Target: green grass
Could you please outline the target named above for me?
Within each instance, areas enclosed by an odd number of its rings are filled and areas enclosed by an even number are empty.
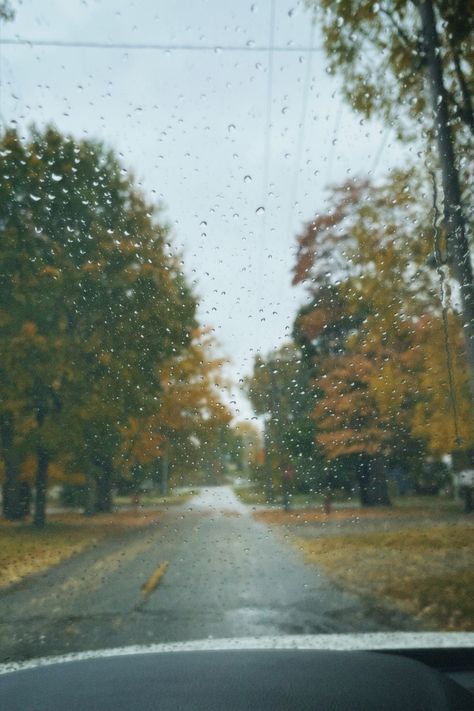
[[[171,492],[168,496],[154,495],[142,497],[142,503],[152,505],[171,506],[184,504],[194,496],[195,492],[190,490],[177,493]]]
[[[274,494],[274,501],[270,503],[267,493],[255,486],[234,486],[234,491],[242,502],[249,505],[270,505],[281,506],[283,502],[283,494],[281,489],[277,489]],[[324,495],[317,493],[296,493],[290,495],[289,499],[291,507],[301,508],[305,507],[310,508],[316,507],[320,508],[324,500]],[[352,500],[345,492],[336,492],[332,499],[333,503],[352,501],[357,507],[358,501],[357,497],[352,496]]]
[[[314,492],[312,493],[296,493],[290,495],[290,504],[299,507],[306,507],[310,508],[315,507],[321,507],[323,504],[325,496],[319,493]],[[353,506],[357,506],[359,501],[357,495],[353,494],[351,495],[343,491],[339,491],[334,493],[331,499],[333,505],[349,502]]]
[[[413,509],[415,514],[423,510],[427,512],[436,511],[444,514],[451,513],[456,514],[460,512],[461,508],[460,502],[442,495],[436,496],[422,496],[411,494],[404,496],[391,495],[392,508],[406,510]],[[250,505],[270,505],[267,495],[262,489],[256,486],[235,486],[234,491],[243,503]],[[289,498],[291,508],[322,508],[325,496],[317,491],[311,493],[291,493]],[[341,504],[356,508],[360,505],[359,497],[357,493],[340,490],[333,493],[331,500],[332,506],[336,508]],[[283,495],[280,488],[275,491],[273,504],[278,507],[283,504]]]
[[[411,495],[412,494],[404,496],[392,496],[392,502],[393,506],[404,509],[414,508],[419,509],[434,510],[446,512],[459,512],[462,508],[461,504],[453,498],[449,498],[441,495],[435,496],[427,496]]]
[[[187,490],[176,493],[170,492],[169,496],[162,496],[161,494],[154,492],[146,493],[139,496],[139,507],[156,506],[170,506],[184,504],[195,495],[192,490]],[[129,506],[133,503],[131,496],[116,496],[114,499],[114,505],[118,507],[125,506]]]
[[[233,489],[234,492],[237,496],[244,504],[251,505],[268,505],[268,499],[266,494],[262,491],[250,486],[234,486]]]

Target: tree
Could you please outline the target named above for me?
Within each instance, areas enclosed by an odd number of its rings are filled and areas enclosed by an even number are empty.
[[[474,401],[474,282],[464,200],[472,199],[472,154],[474,135],[473,88],[474,66],[474,0],[388,0],[382,3],[374,3],[370,0],[317,0],[310,0],[321,22],[330,71],[344,75],[343,93],[352,107],[366,116],[382,115],[390,126],[396,126],[400,139],[427,137],[429,147],[435,136],[438,148],[438,162],[443,184],[444,220],[448,262],[459,284],[472,395]],[[462,170],[460,158],[467,157],[466,169]],[[414,131],[414,125],[422,128]]]
[[[366,182],[333,189],[331,213],[317,217],[299,237],[295,282],[306,282],[311,301],[300,313],[295,324],[295,333],[314,361],[314,385],[318,394],[313,416],[317,423],[316,438],[322,444],[328,459],[347,458],[347,463],[359,462],[361,497],[364,503],[386,502],[386,478],[382,464],[386,460],[399,460],[421,448],[422,430],[413,426],[413,418],[418,404],[426,395],[431,372],[423,373],[419,360],[419,324],[423,321],[442,322],[441,305],[436,297],[434,276],[427,265],[430,240],[421,238],[433,229],[416,218],[420,208],[412,196],[421,190],[413,191],[413,174],[396,174],[377,187]],[[458,356],[460,364],[465,356],[460,350]],[[331,259],[338,265],[331,270]],[[445,348],[438,352],[445,357]]]
[[[0,182],[2,239],[0,253],[1,274],[0,281],[1,321],[1,361],[3,444],[2,451],[6,472],[4,512],[9,519],[17,517],[19,467],[22,459],[32,446],[40,453],[45,447],[44,429],[46,411],[57,411],[58,365],[63,344],[56,328],[56,305],[60,300],[57,277],[58,273],[54,265],[54,251],[43,237],[41,223],[38,215],[36,187],[39,181],[45,182],[34,167],[38,162],[38,156],[27,151],[14,131],[8,131],[2,139],[3,162]],[[44,187],[47,191],[52,181],[51,177]],[[42,464],[39,474],[40,478],[44,469]],[[46,206],[45,213],[51,208]]]
[[[14,13],[10,3],[8,0],[0,0],[0,20],[9,21],[13,19]]]
[[[0,323],[2,355],[2,450],[6,473],[6,514],[12,516],[18,483],[19,461],[34,449],[37,458],[35,523],[43,526],[49,462],[53,456],[63,458],[73,471],[85,471],[98,510],[110,509],[114,461],[120,445],[120,430],[130,417],[153,413],[161,386],[160,366],[173,355],[177,355],[189,344],[195,323],[195,300],[175,258],[168,254],[167,230],[159,224],[156,213],[134,186],[132,177],[125,175],[112,153],[93,141],[75,141],[50,128],[41,133],[34,131],[29,140],[22,140],[15,131],[7,131],[2,141],[3,164],[0,185],[0,223],[2,227],[0,296],[2,305]]]
[[[214,345],[212,340],[204,330],[197,328],[192,333],[192,341],[178,354],[168,359],[160,368],[160,394],[151,413],[143,418],[131,419],[123,432],[123,445],[130,466],[147,464],[161,460],[161,481],[163,494],[167,493],[169,475],[193,471],[205,466],[211,469],[220,468],[226,447],[226,432],[232,415],[220,396],[225,386],[222,371],[224,360],[213,355]]]
[[[318,478],[321,474],[320,467],[320,456],[317,449],[314,436],[314,427],[309,415],[314,405],[315,393],[310,387],[310,375],[300,349],[293,343],[287,343],[264,358],[256,356],[253,373],[246,381],[246,387],[249,398],[257,414],[265,417],[264,443],[266,472],[265,472],[267,495],[272,498],[275,488],[282,488],[284,471],[290,464],[295,469],[296,475],[295,487],[307,490],[318,484]]]
[[[417,375],[419,394],[414,405],[412,424],[413,432],[426,443],[426,450],[434,459],[441,460],[445,454],[459,455],[474,449],[474,415],[469,396],[468,376],[463,350],[462,323],[456,314],[450,312],[447,321],[450,357],[450,369],[446,367],[445,323],[440,315],[426,315],[417,322],[414,337],[414,345],[411,355]]]
[[[262,443],[262,438],[261,433],[257,425],[250,421],[237,421],[231,428],[234,445],[231,451],[231,459],[242,473],[244,477],[248,477],[255,473],[255,469],[259,464],[259,455],[261,451]]]

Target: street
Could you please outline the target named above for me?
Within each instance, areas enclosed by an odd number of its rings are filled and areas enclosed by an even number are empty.
[[[230,486],[203,489],[187,504],[167,510],[157,525],[108,540],[77,555],[44,573],[14,586],[0,594],[0,662],[38,656],[138,644],[267,635],[364,632],[403,629],[404,620],[399,615],[371,606],[356,596],[338,589],[316,567],[305,565],[302,555],[283,535],[252,519],[252,510],[239,501]]]

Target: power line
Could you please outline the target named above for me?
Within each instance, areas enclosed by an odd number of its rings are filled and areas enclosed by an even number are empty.
[[[299,171],[300,167],[302,148],[303,150],[307,110],[312,64],[311,60],[315,29],[315,24],[311,22],[310,39],[310,43],[307,52],[307,60],[306,69],[303,87],[301,110],[294,164],[294,173],[293,180],[290,192],[290,209],[289,213],[287,233],[290,234],[297,195]]]
[[[275,4],[276,0],[270,0],[269,30],[268,63],[266,102],[264,137],[263,184],[263,206],[264,212],[262,224],[262,249],[263,249],[265,238],[267,209],[269,180],[270,146],[271,132],[271,115],[273,87],[273,49],[275,25]]]
[[[373,174],[378,166],[380,160],[384,149],[386,145],[391,131],[390,127],[387,127],[385,130],[378,148],[376,153],[374,159],[370,172]]]
[[[334,157],[341,120],[342,115],[343,103],[343,98],[341,98],[338,105],[336,117],[333,130],[332,139],[328,159],[327,178],[326,176],[325,186],[327,187],[331,178]]]
[[[255,45],[251,44],[225,45],[179,44],[145,43],[132,43],[91,41],[87,40],[82,41],[50,40],[40,40],[20,38],[0,38],[0,44],[12,46],[17,46],[73,48],[105,49],[114,50],[147,50],[170,51],[197,51],[218,53],[223,52],[274,52],[293,53],[318,52],[324,50],[322,46],[310,47],[291,45],[283,45],[273,46],[270,41],[270,45]]]

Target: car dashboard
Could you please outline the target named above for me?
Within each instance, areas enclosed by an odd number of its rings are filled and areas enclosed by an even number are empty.
[[[108,711],[159,710],[222,711],[240,711],[254,709],[264,711],[285,711],[290,709],[328,711],[474,711],[474,648],[355,650],[289,649],[200,649],[164,651],[147,650],[116,654],[112,651],[99,655],[31,663],[13,669],[5,666],[0,677],[0,707],[6,711]]]

